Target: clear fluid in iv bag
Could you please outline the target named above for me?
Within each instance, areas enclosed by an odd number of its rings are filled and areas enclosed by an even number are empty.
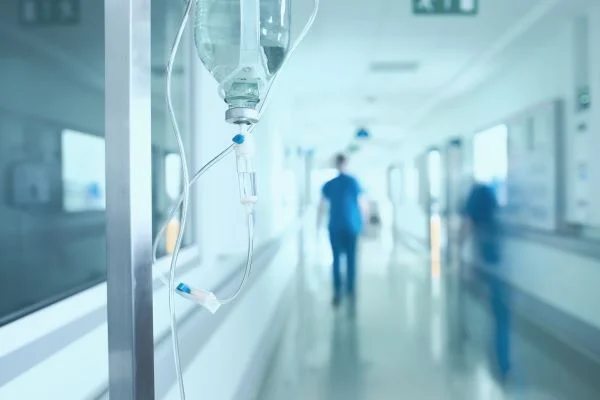
[[[195,37],[197,53],[205,66],[222,87],[225,100],[231,107],[245,107],[254,108],[261,98],[262,91],[281,66],[290,46],[290,0],[196,0]],[[253,12],[242,12],[242,7],[259,7]],[[244,27],[257,27],[254,31],[246,29]],[[258,38],[247,37],[254,33]],[[252,43],[256,43],[256,48],[252,48]],[[255,17],[258,21],[249,21]]]

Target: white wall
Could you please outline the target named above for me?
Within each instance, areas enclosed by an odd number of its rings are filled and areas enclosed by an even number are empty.
[[[418,127],[411,152],[407,152],[404,161],[409,164],[414,163],[414,158],[428,146],[445,143],[450,137],[461,136],[466,137],[511,117],[530,107],[549,100],[560,99],[565,101],[567,113],[565,129],[567,137],[572,136],[572,111],[574,103],[573,41],[571,25],[556,26],[553,36],[548,37],[540,46],[533,46],[526,57],[514,61],[501,72],[462,96],[453,99],[432,112],[430,117]],[[600,315],[592,304],[596,303],[597,289],[600,284],[600,262],[526,240],[509,239],[507,245],[507,266],[503,271],[504,276],[515,285],[547,302],[588,322],[600,327]],[[419,209],[414,202],[404,210],[406,218],[412,221],[406,230],[423,234],[425,223],[422,211],[419,218],[413,215]],[[570,161],[570,148],[567,140],[567,169]]]
[[[283,134],[289,127],[290,110],[285,100],[275,92],[273,100],[267,105],[266,112],[254,132],[256,147],[257,188],[259,200],[257,207],[257,235],[266,239],[272,238],[279,234],[290,221],[297,214],[295,210],[287,208],[284,202],[288,188],[288,177],[286,177],[286,169],[290,168],[292,172],[297,172],[289,159],[294,157],[293,153],[285,159],[285,148],[283,140]]]
[[[570,80],[570,55],[571,51],[570,26],[557,27],[554,36],[540,46],[533,47],[526,58],[512,62],[488,81],[460,97],[452,99],[433,112],[418,128],[421,147],[440,143],[451,136],[469,134],[488,128],[538,103],[557,98],[572,98]]]

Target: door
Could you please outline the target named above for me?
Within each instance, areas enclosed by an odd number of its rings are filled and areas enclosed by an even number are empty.
[[[420,159],[420,165],[421,197],[420,202],[426,218],[428,237],[428,242],[431,252],[432,261],[438,263],[441,261],[442,248],[444,247],[445,235],[442,228],[441,219],[441,213],[444,202],[442,166],[442,154],[438,148],[427,151]]]
[[[463,142],[459,139],[455,139],[450,141],[446,147],[445,167],[445,173],[446,177],[445,182],[446,199],[445,226],[447,240],[447,244],[445,254],[447,263],[452,266],[458,265],[460,258],[460,237],[461,211],[464,194],[463,181]]]
[[[404,185],[403,170],[403,165],[391,165],[387,171],[387,184],[389,200],[392,206],[392,230],[394,241],[397,237],[400,230],[399,221],[399,213],[403,200],[403,189]]]

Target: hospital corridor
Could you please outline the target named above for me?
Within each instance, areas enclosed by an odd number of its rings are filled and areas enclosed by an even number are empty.
[[[265,382],[257,399],[400,399],[595,399],[599,392],[597,365],[564,343],[560,343],[547,332],[531,323],[525,315],[516,316],[510,333],[513,341],[512,357],[515,368],[509,381],[499,379],[494,363],[491,341],[492,317],[484,297],[459,281],[457,270],[440,270],[425,251],[400,239],[394,244],[390,238],[366,239],[361,246],[360,295],[355,302],[348,302],[333,312],[329,306],[329,282],[328,255],[308,258],[300,265],[295,290],[297,300],[294,305]]]
[[[600,400],[600,101],[600,1],[592,0],[5,0],[0,3],[0,400]]]

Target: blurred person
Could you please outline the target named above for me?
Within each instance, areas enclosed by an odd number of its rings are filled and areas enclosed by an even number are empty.
[[[490,305],[494,321],[494,349],[495,361],[502,379],[505,380],[510,370],[510,310],[509,301],[505,286],[496,276],[501,264],[501,229],[498,217],[499,206],[495,192],[493,188],[483,183],[474,183],[468,195],[463,212],[463,225],[461,229],[461,242],[465,241],[467,235],[471,235],[475,249],[475,261],[478,267],[482,267],[484,279],[488,289]]]
[[[339,173],[337,177],[326,183],[322,189],[322,197],[319,208],[317,225],[320,226],[327,202],[329,206],[329,222],[328,226],[330,242],[333,255],[333,304],[335,308],[340,304],[342,297],[342,280],[340,266],[340,259],[342,254],[346,254],[346,276],[345,285],[346,293],[350,298],[354,298],[355,288],[357,242],[363,226],[363,222],[367,212],[367,207],[358,180],[347,173],[348,159],[344,154],[337,154],[335,161],[335,165]]]

